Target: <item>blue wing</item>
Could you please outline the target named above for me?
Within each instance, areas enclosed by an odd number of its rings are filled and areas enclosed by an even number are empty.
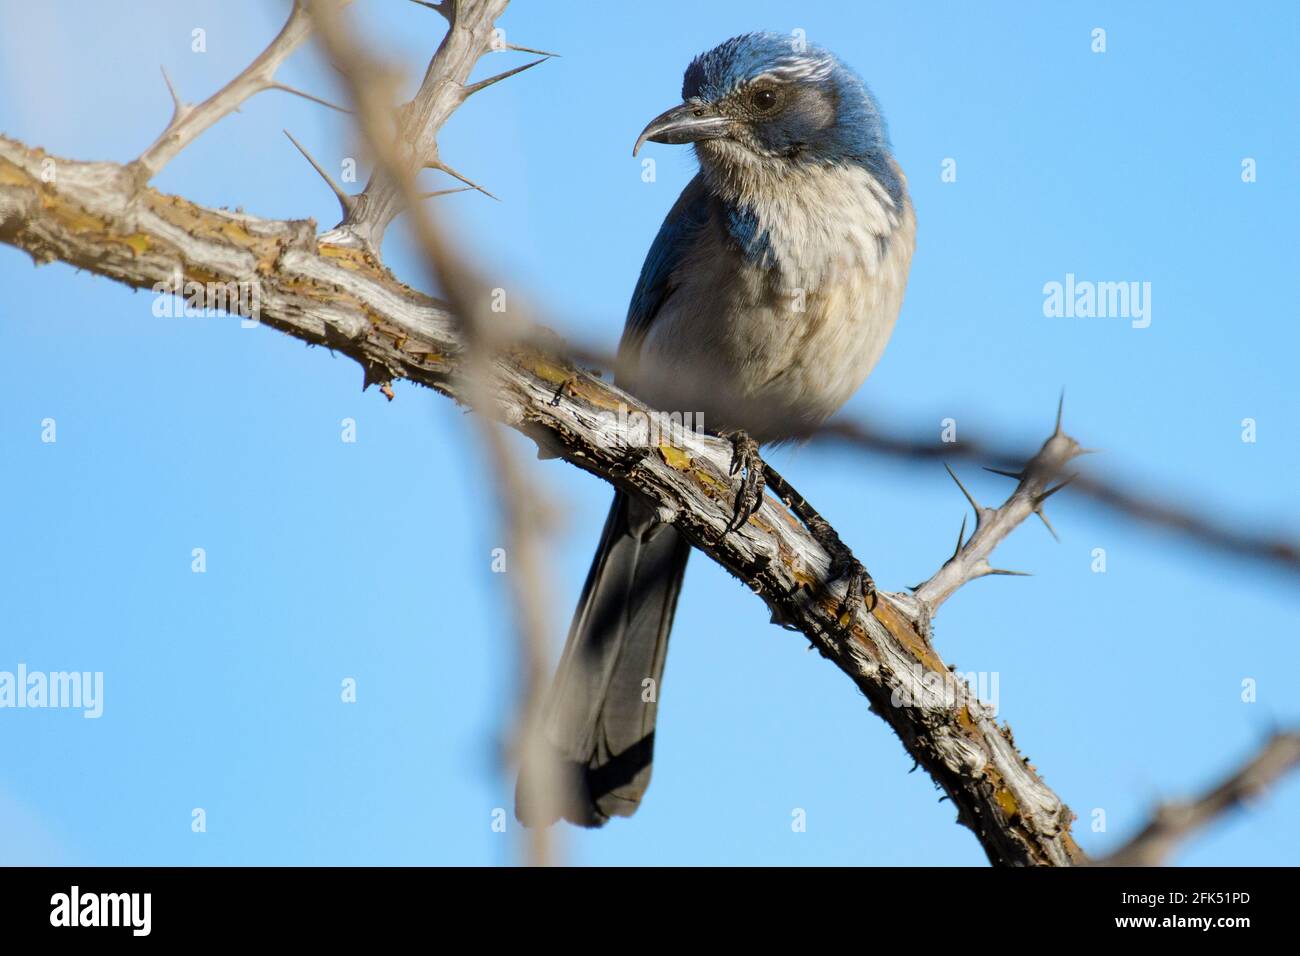
[[[677,288],[674,276],[701,230],[708,224],[711,215],[712,202],[701,178],[698,174],[684,190],[668,214],[648,252],[630,303],[619,353],[621,362],[634,362],[644,337],[665,303]]]

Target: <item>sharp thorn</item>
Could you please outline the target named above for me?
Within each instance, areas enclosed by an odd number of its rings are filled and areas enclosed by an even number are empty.
[[[1016,472],[985,466],[984,465],[983,470],[999,475],[1018,480],[1023,480],[1024,477],[1023,472]]]
[[[1033,576],[1031,572],[1016,571],[1001,569],[989,569],[986,573],[989,575],[1014,576]]]
[[[1044,511],[1037,507],[1034,512],[1038,515],[1049,532],[1058,543],[1060,540],[1059,536],[1047,518]]]
[[[1055,486],[1041,493],[1035,500],[1036,507],[1039,506],[1050,497],[1073,482],[1078,477],[1077,474],[1068,477]]]
[[[470,187],[495,200],[500,201],[498,197],[481,186],[450,167],[439,159],[433,160],[433,162],[426,164],[426,168],[433,168],[441,171],[449,175]]]
[[[979,517],[981,510],[980,506],[963,484],[949,465],[945,462],[944,467],[962,492],[974,510],[977,518]]]
[[[168,126],[173,126],[189,111],[189,107],[181,99],[165,67],[160,65],[160,69],[173,104],[173,114],[171,122]]]
[[[504,48],[513,51],[529,53],[546,57],[560,57],[560,54],[513,44],[506,44]]]
[[[1062,389],[1058,403],[1058,409],[1055,426],[1054,435],[1058,436],[1062,434],[1063,406],[1065,391],[1063,387]]]
[[[334,193],[341,205],[345,216],[350,212],[354,201],[353,197],[349,196],[317,162],[310,154],[287,130],[282,130],[309,163],[327,184]]]
[[[269,84],[268,89],[274,89],[286,92],[345,114],[353,114],[354,111],[304,91],[288,85],[274,81]]]
[[[420,194],[418,199],[425,200],[451,194],[459,193],[467,191],[473,191],[473,187],[468,186],[433,191]]]
[[[183,104],[165,67],[160,65],[160,70],[174,105],[177,109],[181,108]]]
[[[954,558],[960,553],[963,543],[967,522],[967,516],[963,515],[962,522],[957,541],[957,544],[952,556]]]
[[[483,89],[533,67],[545,61],[549,57],[545,56],[537,60],[503,72],[463,87],[462,97],[466,98]]]

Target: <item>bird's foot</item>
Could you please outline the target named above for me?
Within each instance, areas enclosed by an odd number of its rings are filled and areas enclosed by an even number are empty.
[[[837,625],[846,630],[865,602],[868,611],[873,611],[878,604],[879,598],[875,582],[865,568],[853,555],[851,550],[843,543],[834,529],[781,475],[768,465],[764,465],[767,483],[803,524],[814,538],[830,556],[829,585],[846,579],[845,595],[836,612]]]
[[[579,381],[579,377],[575,375],[566,378],[558,385],[549,403],[551,407],[558,407],[564,397],[572,398],[576,396],[577,392],[576,387]]]
[[[729,471],[732,477],[740,476],[740,487],[736,493],[734,514],[723,533],[739,530],[761,506],[765,488],[765,466],[759,456],[759,444],[741,429],[723,433],[723,437],[731,443],[733,451]]]
[[[846,580],[845,596],[836,612],[837,625],[842,629],[847,629],[860,609],[865,605],[868,612],[874,611],[879,601],[878,593],[874,580],[862,564],[855,558],[847,547],[840,543],[841,550],[838,554],[832,551],[832,560],[830,568],[830,583]]]

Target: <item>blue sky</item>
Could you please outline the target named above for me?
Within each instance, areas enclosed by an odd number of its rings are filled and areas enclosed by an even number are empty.
[[[492,832],[493,809],[512,805],[497,759],[514,691],[505,579],[489,570],[499,533],[471,424],[450,402],[400,382],[393,404],[368,391],[354,362],[227,318],[155,319],[149,297],[0,246],[0,669],[103,671],[104,714],[0,708],[0,862],[109,864],[501,864],[516,859],[518,831]],[[1230,519],[1300,535],[1300,399],[1295,384],[1294,224],[1300,216],[1295,4],[1259,3],[1246,15],[1208,4],[1028,4],[750,2],[609,4],[517,2],[502,21],[510,41],[563,55],[474,98],[443,131],[442,156],[500,196],[452,195],[438,205],[493,277],[544,306],[549,324],[582,341],[613,347],[645,249],[694,165],[687,149],[650,145],[658,178],[645,184],[630,146],[645,122],[678,99],[682,71],[692,55],[748,29],[804,30],[858,68],[880,99],[916,205],[920,234],[904,311],[884,360],[844,413],[938,437],[941,419],[1032,448],[1047,434],[1062,386],[1069,430],[1103,453],[1092,464]],[[1115,845],[1163,798],[1195,793],[1251,751],[1274,725],[1297,722],[1300,604],[1295,582],[1096,511],[1063,492],[1050,512],[1062,542],[1027,524],[999,551],[999,563],[1035,575],[973,582],[937,618],[937,647],[959,670],[998,673],[1001,714],[1049,784],[1079,813],[1075,836],[1093,853]],[[697,555],[680,603],[661,701],[654,782],[639,814],[597,832],[564,831],[568,858],[582,864],[983,864],[979,845],[844,676],[769,618],[746,588]],[[154,139],[171,110],[157,65],[194,101],[223,84],[278,28],[277,15],[253,1],[0,3],[0,131],[64,156],[129,161]],[[836,524],[885,589],[926,578],[950,551],[965,503],[939,466],[893,463],[814,446],[775,454],[782,471]],[[213,129],[159,175],[158,188],[272,217],[337,220],[333,198],[279,132],[285,126],[331,169],[357,152],[342,118],[282,94],[265,94]],[[550,569],[556,653],[606,513],[609,488],[559,461],[533,466],[548,497],[564,504]],[[1300,778],[1193,841],[1176,859],[1185,864],[1293,864],[1300,860]],[[1151,323],[1043,316],[1043,285],[1071,274],[1085,280],[1151,282]],[[358,0],[371,37],[417,75],[441,34],[437,15],[398,0]],[[318,92],[336,92],[331,69],[304,49],[282,79]],[[384,250],[399,276],[421,275],[401,229]],[[989,500],[1008,489],[1003,480],[959,465],[974,491]],[[480,67],[483,75],[526,60],[504,52]],[[357,680],[357,703],[339,701],[344,678]],[[207,53],[191,52],[193,28],[207,30]],[[357,421],[357,442],[340,441],[342,419]],[[207,833],[191,832],[193,808],[206,810]],[[56,419],[57,443],[41,442],[43,419]],[[1255,159],[1258,181],[1242,182],[1242,159]],[[794,809],[807,811],[807,832],[791,832]],[[1256,420],[1257,441],[1242,442],[1242,419]],[[1106,549],[1106,573],[1092,572],[1094,548]],[[944,160],[956,160],[957,181],[940,181]],[[1096,27],[1106,29],[1106,52],[1091,52]],[[190,571],[199,546],[208,570]]]

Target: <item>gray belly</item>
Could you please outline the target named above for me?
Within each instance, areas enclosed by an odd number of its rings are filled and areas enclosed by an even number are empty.
[[[708,258],[697,258],[654,321],[642,345],[634,390],[641,398],[662,411],[703,414],[706,427],[717,430],[742,428],[761,442],[779,441],[813,428],[839,409],[865,380],[884,350],[900,310],[912,248],[911,215],[880,253],[872,248],[873,258],[845,254],[837,261],[818,263],[816,285],[800,286],[801,273],[765,270],[746,264],[738,253],[714,251]]]

